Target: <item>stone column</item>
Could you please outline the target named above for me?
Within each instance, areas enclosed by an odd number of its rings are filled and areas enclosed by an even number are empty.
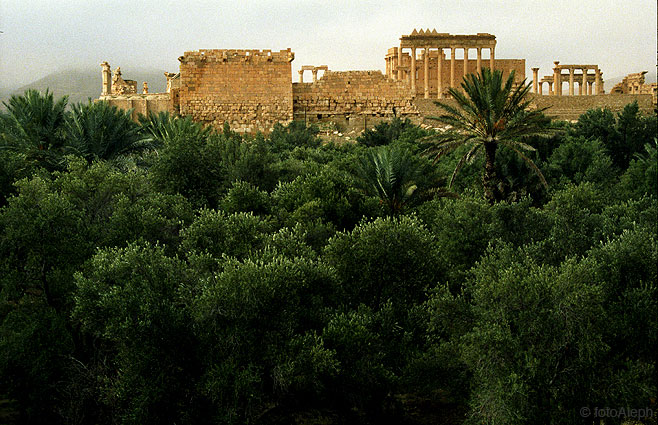
[[[533,72],[533,90],[535,94],[538,94],[539,93],[538,88],[539,87],[538,80],[538,72],[539,68],[535,67],[536,68],[531,68]]]
[[[465,47],[464,49],[463,68],[463,74],[465,78],[468,74],[468,51],[469,49]]]
[[[541,82],[539,82],[539,90],[538,94],[541,95],[543,95],[543,83]]]
[[[111,94],[111,70],[110,66],[108,62],[104,61],[100,65],[102,68],[102,88],[101,95],[103,96]]]
[[[312,72],[313,83],[316,83],[317,81],[317,75],[318,71],[317,69],[313,69]]]
[[[494,70],[495,62],[495,47],[491,47],[490,50],[490,62],[489,67],[492,72]]]
[[[580,84],[579,93],[581,95],[586,95],[587,93],[587,68],[582,68],[583,75],[582,78],[582,83]]]
[[[299,75],[299,82],[302,83],[303,83],[303,73],[304,71],[302,70],[300,70],[298,71]]]
[[[412,46],[411,63],[410,71],[411,75],[411,89],[414,96],[416,93],[416,48]]]
[[[450,79],[450,87],[453,88],[455,87],[455,47],[451,47],[451,58]]]
[[[477,73],[481,73],[482,67],[481,61],[482,57],[481,58],[482,49],[483,48],[479,47],[477,49],[477,60],[476,71]]]
[[[602,85],[601,72],[598,66],[595,70],[595,92],[598,96],[598,94],[603,94],[603,89]]]
[[[588,82],[587,85],[587,93],[588,95],[592,95],[592,83]]]
[[[554,95],[553,87],[553,83],[551,82],[547,83],[549,84],[549,95]]]
[[[555,65],[554,69],[553,82],[553,91],[556,96],[560,96],[562,95],[561,90],[561,80],[560,82],[561,76],[561,69],[557,66],[559,65],[559,61],[555,61],[554,63]]]
[[[574,73],[575,69],[574,68],[570,68],[569,71],[570,75],[569,76],[569,95],[572,96],[574,95]]]
[[[437,75],[437,98],[440,99],[442,98],[443,87],[442,80],[442,73],[443,53],[443,49],[439,47],[438,52]]]
[[[402,69],[400,68],[402,65],[402,47],[401,44],[398,50],[398,58],[397,67],[398,65],[397,72],[397,80],[402,81],[403,77],[402,73]]]
[[[429,47],[425,47],[424,52],[424,98],[427,99],[429,98]]]

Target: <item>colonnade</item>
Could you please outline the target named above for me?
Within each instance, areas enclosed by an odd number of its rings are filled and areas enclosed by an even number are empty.
[[[479,33],[475,35],[454,35],[427,30],[415,30],[409,35],[402,35],[399,47],[390,49],[387,57],[386,70],[388,77],[401,81],[407,80],[414,95],[417,90],[418,51],[423,52],[420,59],[423,72],[423,88],[424,98],[430,98],[430,58],[437,58],[436,66],[437,70],[436,82],[437,86],[437,97],[441,99],[446,85],[443,78],[444,66],[450,66],[448,87],[456,87],[461,78],[456,75],[456,51],[463,49],[463,77],[470,72],[477,72],[483,68],[482,49],[490,49],[488,67],[494,70],[495,62],[495,36],[484,33]],[[476,50],[476,69],[469,69],[469,52],[472,48]],[[444,49],[449,49],[450,54],[449,65],[444,62]],[[405,60],[409,54],[409,61]]]
[[[444,62],[444,48],[433,48],[429,46],[423,47],[410,47],[410,66],[408,72],[410,85],[412,92],[416,93],[417,83],[417,77],[415,72],[418,68],[417,61],[417,54],[418,50],[422,50],[423,76],[424,98],[429,98],[429,87],[430,63],[431,51],[437,51],[437,83],[438,91],[437,97],[441,99],[444,88],[442,79]],[[450,56],[450,72],[449,87],[456,87],[457,83],[456,68],[456,53],[457,49],[463,49],[463,76],[467,76],[469,72],[479,72],[482,68],[482,47],[477,47],[477,58],[476,69],[469,71],[469,52],[470,48],[467,47],[449,46]],[[398,52],[397,61],[392,68],[398,72],[389,74],[398,80],[404,80],[405,67],[399,65],[403,60],[403,46],[396,51]],[[495,59],[495,47],[490,48],[490,55],[488,65],[490,69],[494,69]]]
[[[578,95],[604,94],[602,73],[597,65],[560,65],[559,61],[555,61],[552,75],[546,76],[540,80],[538,74],[539,68],[532,68],[533,74],[533,90],[536,94],[543,95],[543,87],[544,83],[548,84],[548,95],[563,96],[562,87],[563,82],[568,81],[569,84],[568,95],[572,96],[575,95],[575,85],[578,84]],[[589,73],[588,70],[594,70],[593,74]],[[563,74],[563,69],[569,72]],[[580,74],[575,72],[580,70]]]

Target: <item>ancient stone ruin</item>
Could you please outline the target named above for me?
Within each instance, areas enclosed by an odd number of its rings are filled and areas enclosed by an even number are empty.
[[[546,76],[539,80],[538,75],[539,68],[532,68],[533,72],[533,91],[539,95],[543,95],[543,84],[548,83],[548,95],[563,96],[563,84],[568,81],[568,95],[573,96],[575,92],[575,84],[578,84],[578,95],[583,95],[604,94],[604,82],[602,78],[603,73],[599,69],[598,65],[560,65],[560,61],[555,61],[552,75]],[[593,69],[594,73],[588,71]],[[566,74],[563,70],[567,70]]]
[[[400,46],[389,49],[386,58],[386,75],[393,79],[406,82],[414,96],[427,98],[444,98],[448,88],[459,87],[462,77],[482,69],[483,65],[482,51],[489,51],[489,57],[484,64],[491,69],[503,70],[505,77],[514,69],[517,81],[523,81],[525,77],[525,59],[495,59],[495,52],[496,40],[494,35],[483,33],[479,33],[475,35],[455,35],[422,29],[418,32],[415,28],[410,35],[403,35],[400,39]],[[476,50],[476,60],[469,59],[469,50]],[[457,50],[463,50],[462,60],[456,58]],[[445,49],[449,52],[450,58],[446,60]],[[422,81],[422,86],[418,87],[418,81]]]
[[[292,82],[292,65],[294,54],[290,48],[283,50],[216,49],[186,52],[179,58],[180,68],[178,73],[165,73],[167,93],[149,93],[147,82],[143,83],[142,93],[137,93],[137,82],[123,79],[120,67],[113,74],[107,61],[102,63],[102,85],[100,98],[122,109],[132,109],[133,117],[164,111],[190,117],[196,121],[219,128],[227,121],[233,130],[245,133],[270,132],[277,122],[285,124],[295,119],[311,122],[330,120],[349,125],[354,122],[369,122],[372,126],[379,120],[399,116],[410,117],[415,122],[421,122],[425,116],[437,114],[432,99],[450,102],[448,88],[459,89],[463,77],[486,67],[502,71],[505,76],[514,71],[516,83],[525,81],[525,59],[500,59],[495,57],[496,38],[493,34],[457,35],[414,29],[410,34],[400,36],[400,45],[389,49],[385,56],[385,75],[378,71],[330,71],[328,65],[314,66],[304,65],[298,70],[299,82]],[[616,110],[633,101],[637,101],[644,112],[651,111],[655,104],[656,84],[644,84],[644,73],[631,74],[610,91],[615,96],[605,95],[602,72],[597,65],[561,65],[557,60],[552,74],[539,79],[539,68],[533,68],[533,103],[539,107],[549,107],[548,114],[561,119],[573,119],[590,108],[605,107]],[[304,83],[304,74],[307,70],[312,72],[312,82]],[[563,85],[567,83],[569,96],[563,96]]]
[[[645,83],[645,75],[649,71],[641,71],[643,72],[629,74],[619,83],[614,86],[611,90],[610,94],[638,94],[651,95],[654,99],[654,104],[657,95],[658,83],[653,83],[649,84]]]

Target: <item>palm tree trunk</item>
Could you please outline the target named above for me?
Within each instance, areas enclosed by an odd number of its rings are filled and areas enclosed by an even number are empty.
[[[484,142],[485,152],[485,170],[482,179],[484,190],[484,194],[485,198],[490,205],[492,205],[498,200],[497,179],[495,167],[495,159],[497,144],[493,142]]]

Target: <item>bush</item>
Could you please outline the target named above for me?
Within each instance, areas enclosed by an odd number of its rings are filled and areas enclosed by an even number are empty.
[[[269,229],[268,223],[250,213],[237,213],[228,215],[222,211],[208,210],[201,210],[196,220],[187,228],[182,231],[181,250],[183,254],[194,253],[207,253],[216,258],[220,258],[224,255],[239,258],[245,258],[252,252],[258,249],[264,243],[265,235]]]
[[[102,390],[103,402],[110,405],[114,414],[122,423],[155,424],[171,421],[183,423],[195,423],[195,405],[199,400],[194,393],[198,370],[195,354],[197,343],[192,332],[189,311],[186,307],[186,288],[192,283],[183,261],[165,256],[163,248],[147,245],[132,244],[123,249],[105,249],[98,252],[85,268],[85,272],[76,274],[77,295],[73,317],[82,327],[83,331],[105,345],[113,367],[106,375],[95,377],[98,384],[104,383]]]
[[[204,374],[201,389],[216,405],[216,419],[223,423],[244,423],[253,421],[266,411],[270,403],[311,398],[321,390],[328,377],[338,371],[333,352],[325,347],[317,332],[326,324],[326,309],[335,304],[335,279],[330,269],[311,260],[300,258],[278,258],[270,262],[229,262],[222,272],[205,282],[195,302],[195,325],[202,340],[204,359]]]
[[[394,311],[400,316],[405,316],[408,308],[423,301],[425,297],[425,291],[435,285],[445,277],[443,260],[432,236],[417,218],[404,216],[399,219],[377,219],[372,222],[363,222],[350,232],[339,234],[330,240],[323,257],[328,264],[335,268],[342,283],[341,288],[343,302],[351,309],[363,304],[376,311],[391,301]]]

